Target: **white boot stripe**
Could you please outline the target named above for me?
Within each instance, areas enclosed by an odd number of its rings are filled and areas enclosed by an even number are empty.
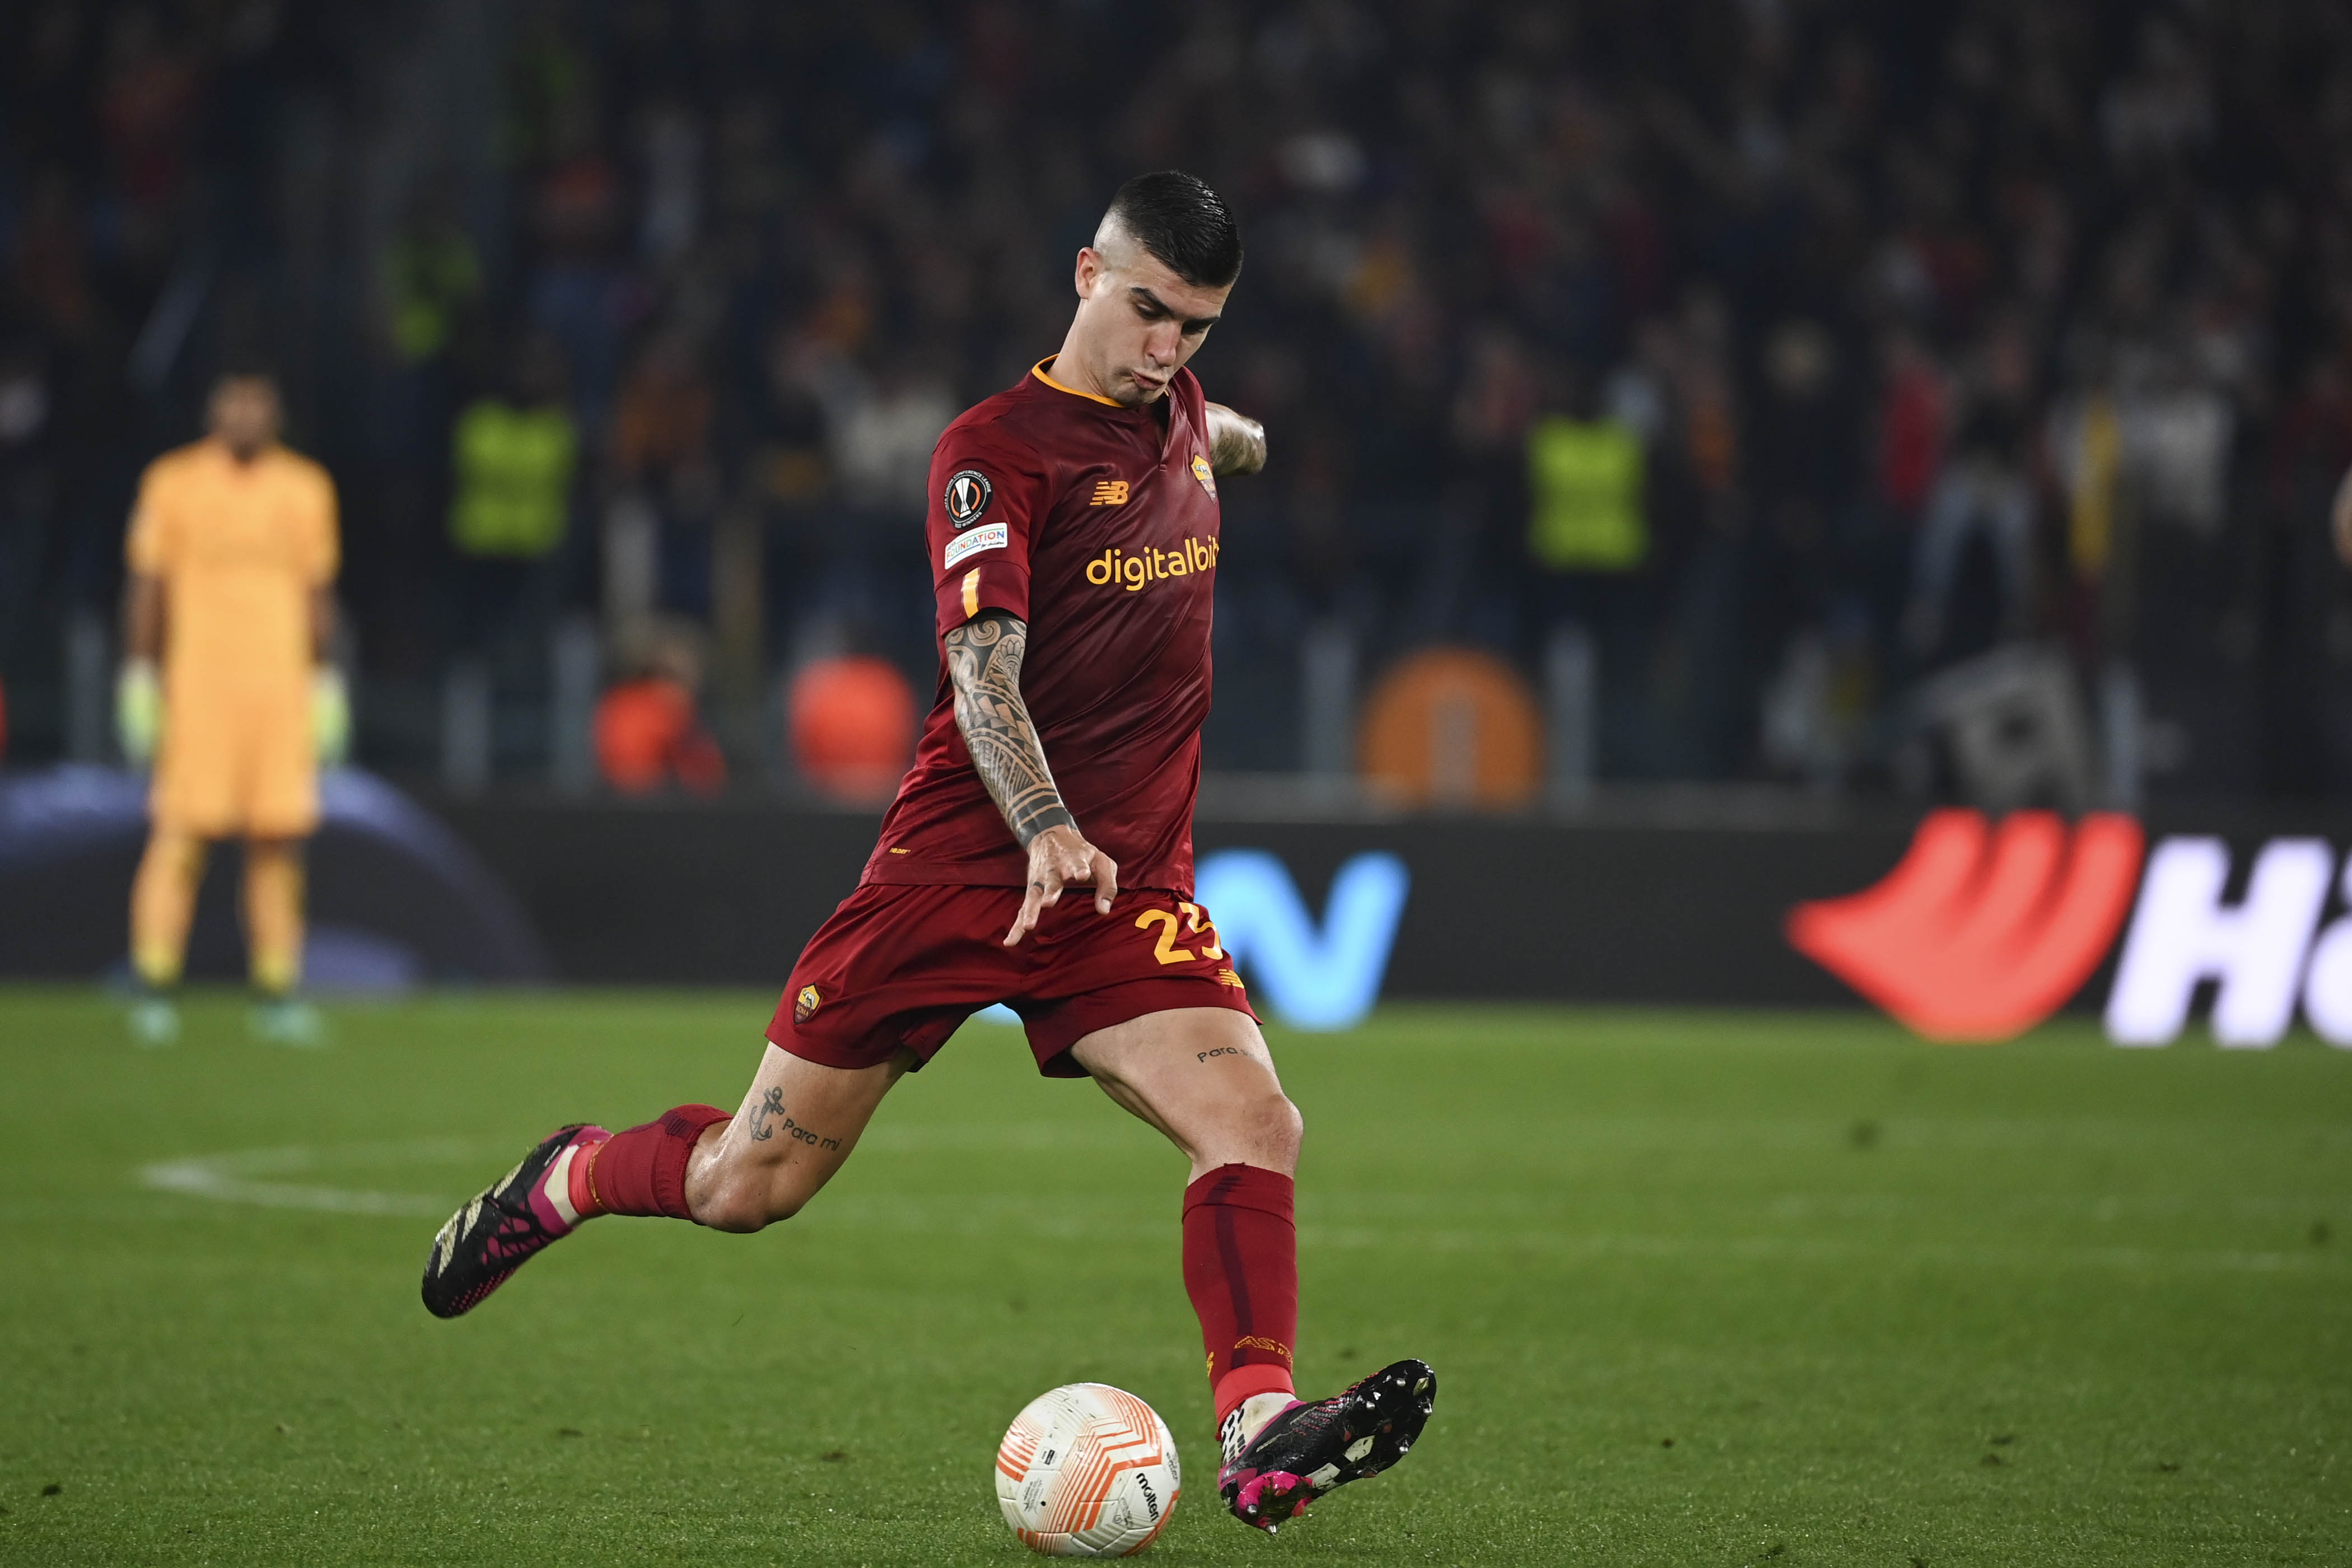
[[[568,1197],[568,1173],[571,1163],[579,1151],[577,1144],[568,1144],[553,1163],[542,1186],[542,1191],[558,1215],[567,1226],[577,1226],[581,1216]]]

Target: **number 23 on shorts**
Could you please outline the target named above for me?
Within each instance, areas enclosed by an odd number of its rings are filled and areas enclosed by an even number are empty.
[[[1195,961],[1194,951],[1175,945],[1180,931],[1180,915],[1184,922],[1181,930],[1185,936],[1205,935],[1207,941],[1196,956],[1214,961],[1224,957],[1213,921],[1204,922],[1204,910],[1192,902],[1180,902],[1175,911],[1152,908],[1139,914],[1134,922],[1138,929],[1149,931],[1156,924],[1160,929],[1154,950],[1155,959],[1163,966]]]

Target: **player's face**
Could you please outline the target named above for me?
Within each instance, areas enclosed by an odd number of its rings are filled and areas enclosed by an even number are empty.
[[[240,457],[249,458],[277,438],[279,414],[277,392],[269,381],[257,377],[238,377],[223,382],[213,394],[208,408],[210,430]]]
[[[1074,335],[1093,381],[1105,395],[1129,407],[1149,404],[1164,395],[1171,380],[1200,346],[1221,312],[1232,287],[1205,288],[1189,283],[1140,247],[1126,241],[1103,251],[1089,246],[1079,253],[1076,279],[1080,300]]]

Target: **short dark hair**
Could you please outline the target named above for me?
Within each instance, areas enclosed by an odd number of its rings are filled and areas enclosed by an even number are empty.
[[[1243,264],[1243,248],[1238,224],[1217,195],[1201,179],[1181,171],[1169,170],[1133,176],[1118,188],[1105,216],[1117,219],[1145,250],[1195,287],[1225,288],[1235,282]]]

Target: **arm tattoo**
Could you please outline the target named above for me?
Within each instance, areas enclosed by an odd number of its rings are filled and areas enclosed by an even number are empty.
[[[1207,405],[1213,469],[1217,475],[1255,473],[1264,468],[1266,458],[1266,447],[1263,425],[1223,405],[1213,403]]]
[[[1076,825],[1056,788],[1018,685],[1026,641],[1026,624],[1005,615],[986,615],[948,632],[943,643],[953,690],[955,720],[982,781],[1022,847],[1048,827]]]

